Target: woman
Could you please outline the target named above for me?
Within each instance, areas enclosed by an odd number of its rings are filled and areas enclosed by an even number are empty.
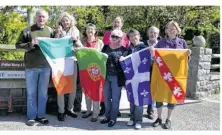
[[[122,56],[126,56],[127,54],[127,49],[121,45],[121,42],[123,34],[121,30],[118,30],[116,29],[111,32],[111,37],[110,35],[111,41],[110,45],[104,45],[104,47],[102,50],[102,52],[106,53],[108,56],[106,67],[107,67],[106,78],[104,89],[104,93],[105,113],[105,118],[101,121],[99,122],[102,124],[108,123],[108,127],[111,127],[115,125],[119,108],[120,97],[122,85],[123,86],[125,85],[125,81],[124,74],[121,67],[119,62],[119,58]]]
[[[112,24],[112,30],[108,31],[106,31],[104,35],[102,40],[104,44],[104,45],[108,45],[111,43],[110,34],[111,36],[111,31],[115,29],[121,30],[122,32],[122,29],[124,22],[123,18],[121,16],[117,16],[113,19]],[[123,35],[121,39],[121,45],[125,47],[126,48],[130,47],[129,46],[129,41],[125,32],[123,32]],[[105,112],[105,107],[103,102],[101,102],[101,107],[100,114],[98,115],[102,116]],[[121,114],[118,110],[118,117],[122,116],[121,115]]]
[[[144,44],[149,47],[155,47],[158,42],[158,39],[157,39],[159,35],[159,29],[157,27],[153,26],[151,27],[147,30],[147,32],[148,40],[144,41]],[[147,115],[148,119],[154,119],[154,117],[153,112],[154,112],[153,108],[153,104],[149,105],[148,106],[147,111]],[[150,78],[151,78],[152,72],[152,65],[151,63],[150,72],[151,70],[150,74]],[[152,62],[153,64],[153,59]]]
[[[59,25],[56,31],[55,37],[57,38],[61,38],[67,36],[71,36],[73,40],[73,42],[74,48],[78,47],[82,47],[83,46],[79,39],[79,30],[75,27],[76,22],[75,18],[67,13],[68,12],[63,12],[65,13],[62,13],[59,19],[58,24]],[[65,119],[65,108],[64,95],[58,95],[57,97],[58,111],[58,115],[57,117],[59,121],[64,121]],[[73,110],[74,106],[73,106],[76,94],[76,87],[74,87],[73,93],[69,93],[68,105],[67,112],[68,115],[74,118],[78,117],[77,116]],[[74,67],[74,86],[76,86],[77,76],[77,60],[74,56],[74,62],[75,60]]]
[[[84,34],[84,39],[83,44],[85,47],[94,48],[99,51],[101,51],[103,47],[104,44],[103,44],[102,40],[98,39],[97,34],[96,26],[94,24],[90,23],[89,22],[86,26],[85,30],[83,34]],[[95,101],[93,101],[87,96],[85,96],[86,105],[87,111],[82,117],[83,118],[87,118],[92,115],[93,115],[91,121],[92,122],[96,122],[99,114],[100,108],[100,103]],[[91,108],[93,102],[93,113],[91,112]]]
[[[186,41],[178,37],[178,36],[181,32],[181,30],[177,22],[173,21],[169,21],[171,22],[168,22],[165,28],[165,32],[167,36],[163,39],[160,40],[155,47],[156,48],[163,48],[180,49],[187,49],[187,46]],[[174,111],[175,104],[167,103],[168,113],[166,121],[163,127],[166,129],[169,129],[171,126],[171,116],[173,109]],[[152,123],[152,126],[155,127],[162,124],[162,117],[161,119],[162,109],[163,103],[161,102],[156,102],[156,106],[158,114],[158,117],[154,123]]]
[[[135,129],[141,129],[142,127],[141,123],[142,123],[143,110],[143,106],[138,106],[131,103],[130,104],[130,121],[128,121],[127,125],[130,126],[131,126],[135,125]],[[147,47],[146,46],[143,42],[140,42],[140,35],[139,31],[135,30],[136,29],[131,29],[127,34],[128,39],[129,37],[130,43],[131,43],[129,48],[128,49],[128,55],[143,49]]]

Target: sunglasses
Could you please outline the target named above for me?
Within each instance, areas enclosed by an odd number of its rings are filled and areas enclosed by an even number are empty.
[[[111,38],[113,38],[117,39],[122,38],[114,35],[111,35]]]

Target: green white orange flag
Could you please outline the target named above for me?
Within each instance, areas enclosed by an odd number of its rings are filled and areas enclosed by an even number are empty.
[[[104,101],[104,90],[103,92],[105,81],[106,71],[106,67],[107,55],[96,50],[92,48],[87,48],[83,47],[85,48],[80,48],[76,53],[76,57],[77,55],[79,69],[80,81],[82,88],[86,96],[87,96],[94,101]]]
[[[73,59],[74,55],[73,46],[73,42],[70,37],[67,37],[63,38],[38,38],[39,44],[39,46],[47,60],[52,69],[52,79],[55,87],[57,91],[58,95],[75,92],[74,91],[74,61]]]

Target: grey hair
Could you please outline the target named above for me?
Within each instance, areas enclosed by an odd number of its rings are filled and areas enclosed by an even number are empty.
[[[147,31],[147,35],[151,30],[153,30],[159,34],[160,30],[156,27],[155,26],[151,26]]]
[[[127,37],[129,40],[130,35],[133,34],[134,35],[135,34],[139,35],[140,38],[140,32],[138,30],[134,29],[130,29],[127,33]]]
[[[115,19],[116,20],[117,18],[121,18],[120,19],[122,23],[123,24],[124,24],[124,20],[122,16],[117,16],[113,18],[113,23]]]
[[[42,9],[38,9],[40,10],[36,11],[36,19],[37,17],[40,13],[44,13],[47,20],[48,20],[49,16],[47,11]]]
[[[67,12],[63,12],[60,16],[58,22],[58,24],[61,24],[62,19],[65,17],[69,18],[71,21],[71,27],[74,27],[77,23],[76,19],[74,18],[76,17],[74,17],[68,13]]]

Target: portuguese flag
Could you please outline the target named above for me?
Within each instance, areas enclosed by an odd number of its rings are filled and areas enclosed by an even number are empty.
[[[104,53],[100,52],[95,49],[91,48],[86,48],[85,47],[78,49],[78,51],[76,52],[76,56],[78,60],[79,69],[80,81],[82,88],[86,96],[87,96],[94,101],[104,101],[104,90],[103,92],[105,82],[106,70],[106,64],[107,58],[108,56]]]

